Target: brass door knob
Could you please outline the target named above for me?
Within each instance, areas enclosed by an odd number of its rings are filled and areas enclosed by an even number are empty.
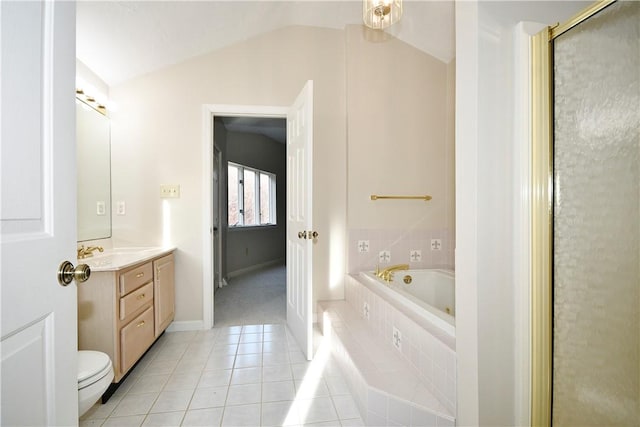
[[[307,232],[305,231],[300,231],[302,232],[298,232],[298,238],[301,239],[306,239],[307,237]]]
[[[317,231],[309,231],[308,233],[309,239],[316,239],[318,236],[319,235]]]
[[[57,274],[59,285],[65,286],[69,285],[74,279],[79,283],[85,282],[90,278],[91,270],[89,266],[85,264],[81,264],[76,267],[69,261],[63,261],[60,266]]]

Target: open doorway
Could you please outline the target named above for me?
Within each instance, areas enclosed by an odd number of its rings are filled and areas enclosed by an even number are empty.
[[[219,268],[214,265],[214,276],[223,278],[215,292],[214,307],[214,326],[230,326],[246,324],[286,323],[286,169],[286,118],[276,117],[215,115],[213,119],[215,152],[220,153],[220,190],[214,203],[220,207],[219,233],[214,230],[214,252],[217,247],[219,256],[214,255],[214,260],[220,260]]]
[[[202,167],[203,185],[202,198],[207,201],[203,206],[203,231],[208,238],[203,238],[203,329],[211,329],[214,325],[215,290],[227,284],[226,267],[224,256],[227,236],[227,225],[228,219],[226,209],[219,201],[227,199],[227,184],[224,169],[227,162],[227,153],[224,135],[227,131],[220,117],[239,117],[270,118],[286,120],[288,108],[275,106],[219,105],[203,105],[203,140]],[[213,200],[214,196],[213,186],[216,185],[213,175],[215,156],[216,150],[218,154],[218,187],[217,202]],[[216,203],[218,211],[218,244],[215,243],[214,224],[214,208]],[[216,271],[216,256],[219,264]]]
[[[203,329],[214,327],[214,308],[215,304],[213,260],[214,253],[212,184],[215,132],[225,132],[223,124],[216,125],[216,117],[261,117],[286,119],[286,190],[281,190],[286,196],[284,215],[279,224],[286,230],[286,325],[301,347],[306,358],[311,360],[313,346],[312,331],[313,313],[312,309],[313,293],[313,246],[317,241],[318,233],[313,230],[313,81],[308,80],[292,104],[286,107],[203,105],[204,135],[202,173],[204,181],[202,197],[207,203],[203,203],[203,231],[207,237],[203,239],[202,257],[203,263]],[[221,243],[224,248],[226,227],[224,221],[227,216],[223,214],[221,218]],[[220,147],[222,165],[226,164],[224,147]],[[225,263],[222,262],[222,275],[224,280]],[[220,188],[226,189],[224,182]]]

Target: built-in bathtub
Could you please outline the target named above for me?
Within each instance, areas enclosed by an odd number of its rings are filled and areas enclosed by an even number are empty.
[[[394,271],[392,280],[388,282],[378,277],[372,272],[360,272],[359,277],[363,284],[422,326],[439,337],[443,337],[440,331],[453,338],[455,337],[455,275],[453,271],[438,269],[419,269]]]
[[[413,270],[394,271],[392,282],[388,283],[378,277],[372,272],[363,272],[347,275],[345,283],[345,302],[361,320],[357,321],[343,319],[342,327],[349,330],[351,339],[356,342],[372,340],[378,343],[381,349],[390,349],[394,354],[399,355],[413,375],[424,387],[424,392],[415,394],[414,399],[408,399],[402,390],[388,390],[383,387],[376,389],[389,399],[423,410],[431,411],[444,419],[452,419],[456,411],[456,366],[455,309],[455,272],[447,270],[437,269]],[[372,404],[370,399],[356,399],[363,413],[376,412],[378,405]],[[443,412],[418,399],[431,393],[447,411]],[[353,363],[357,372],[361,371],[365,376],[370,373],[367,362],[360,366],[356,364],[357,355],[343,363],[346,367]],[[376,351],[365,345],[365,352],[376,360]],[[346,351],[338,349],[337,353],[344,355]],[[359,384],[359,380],[352,380],[352,384]],[[388,424],[399,423],[390,419]],[[354,390],[363,390],[356,385]],[[405,284],[405,279],[411,283]]]

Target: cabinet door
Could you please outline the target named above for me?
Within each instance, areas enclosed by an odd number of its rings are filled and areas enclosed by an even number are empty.
[[[171,254],[153,261],[154,269],[154,300],[155,322],[155,336],[157,337],[164,331],[174,318],[175,285],[174,274],[174,256]]]
[[[132,367],[151,345],[155,340],[153,327],[154,317],[153,307],[149,306],[145,311],[133,320],[126,326],[122,328],[120,333],[121,337],[121,373],[124,374]]]

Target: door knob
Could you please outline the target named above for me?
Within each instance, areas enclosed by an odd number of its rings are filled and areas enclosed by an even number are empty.
[[[298,232],[298,235],[299,239],[306,239],[307,237],[307,232],[305,231],[300,231],[302,232]]]
[[[317,231],[309,231],[308,234],[308,239],[317,239],[318,235],[319,235]]]
[[[66,286],[71,283],[75,279],[79,283],[85,282],[90,278],[91,270],[89,266],[85,264],[79,264],[76,268],[72,263],[68,261],[61,262],[58,272],[58,281],[62,286]]]

